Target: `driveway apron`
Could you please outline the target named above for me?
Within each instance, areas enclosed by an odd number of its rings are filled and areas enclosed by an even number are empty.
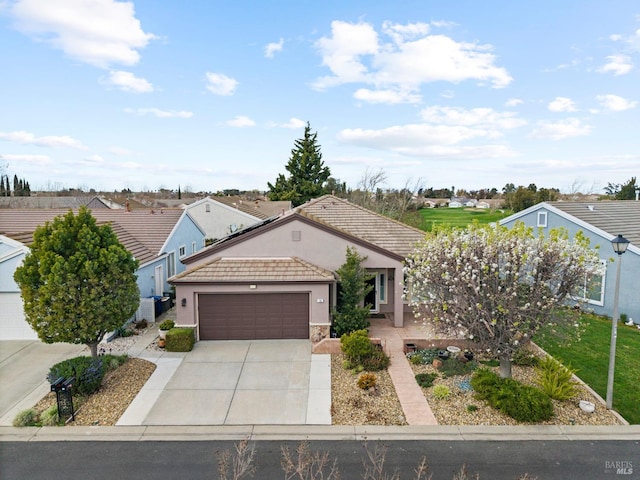
[[[308,340],[260,340],[256,341],[199,341],[183,359],[142,422],[143,425],[233,425],[256,424],[308,424],[307,412],[310,398],[311,344]],[[329,403],[326,407],[329,420]]]
[[[84,345],[76,345],[64,343],[46,344],[36,340],[8,340],[0,342],[0,383],[1,387],[0,402],[0,425],[11,425],[16,414],[23,409],[30,408],[50,391],[50,386],[46,379],[50,367],[63,360],[80,355],[85,348]]]

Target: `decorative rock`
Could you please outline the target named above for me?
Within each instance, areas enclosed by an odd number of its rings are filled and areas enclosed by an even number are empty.
[[[443,362],[441,359],[437,358],[435,358],[432,363],[432,364],[436,369],[440,369],[442,367],[443,363]]]

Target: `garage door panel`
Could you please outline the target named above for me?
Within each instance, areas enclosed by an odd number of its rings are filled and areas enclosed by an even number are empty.
[[[309,298],[308,293],[259,293],[255,294],[199,294],[199,320],[200,336],[201,340],[253,339],[309,338]]]

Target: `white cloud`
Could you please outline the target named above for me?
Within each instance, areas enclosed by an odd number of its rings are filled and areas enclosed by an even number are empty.
[[[306,122],[300,119],[294,117],[288,120],[288,122],[283,124],[271,123],[270,126],[277,127],[293,129],[298,129],[303,128],[306,126]]]
[[[217,95],[228,96],[234,93],[239,83],[235,79],[223,74],[219,73],[206,72],[207,85],[206,86],[207,90]]]
[[[395,43],[400,44],[407,40],[419,38],[428,34],[430,30],[430,25],[425,23],[418,22],[404,25],[398,24],[393,24],[389,21],[385,21],[382,26],[382,31],[392,39]]]
[[[437,148],[447,145],[454,145],[463,141],[479,137],[485,137],[489,135],[488,131],[462,126],[434,125],[422,124],[407,124],[409,125],[395,126],[377,130],[371,129],[345,129],[338,133],[338,140],[348,143],[375,148],[379,148],[404,153],[414,151],[422,151],[428,148]]]
[[[533,138],[559,140],[572,137],[589,135],[592,127],[584,124],[579,119],[573,118],[567,119],[555,122],[548,122],[542,121],[538,123],[538,127],[531,132],[530,137]]]
[[[598,95],[596,98],[604,108],[613,111],[622,111],[631,109],[636,107],[638,103],[637,101],[630,101],[622,97],[616,95],[610,94],[604,95]]]
[[[515,107],[524,103],[523,100],[516,98],[509,98],[505,104],[506,107]]]
[[[633,64],[631,58],[626,55],[618,54],[606,57],[608,61],[607,63],[598,69],[599,72],[604,73],[612,73],[617,76],[627,74],[633,69]]]
[[[574,102],[570,98],[564,97],[556,97],[553,101],[548,104],[548,110],[555,112],[573,112],[577,110]]]
[[[143,78],[136,77],[133,73],[124,71],[110,71],[109,76],[105,83],[109,85],[115,86],[126,92],[141,93],[149,93],[154,91],[153,85],[145,79]]]
[[[190,118],[193,116],[193,112],[185,111],[171,111],[163,110],[156,108],[141,108],[135,109],[127,108],[123,110],[127,113],[136,114],[142,116],[150,114],[155,116],[159,118]]]
[[[117,156],[126,156],[131,155],[134,153],[130,150],[125,148],[115,146],[113,147],[108,148],[108,152]]]
[[[332,21],[332,34],[331,38],[323,37],[314,44],[321,54],[323,59],[323,65],[327,66],[332,72],[333,76],[319,78],[314,84],[315,89],[322,89],[346,83],[365,81],[368,74],[367,67],[360,62],[360,57],[364,55],[373,55],[378,53],[378,35],[370,24],[362,23],[354,24],[340,21]]]
[[[32,133],[24,131],[15,131],[13,132],[0,132],[0,138],[15,143],[29,145],[33,145],[41,147],[63,148],[71,148],[81,150],[87,150],[87,147],[85,146],[79,141],[69,136],[49,136],[37,137]]]
[[[491,132],[492,136],[499,135],[499,130],[517,128],[528,124],[525,120],[518,118],[516,113],[512,112],[498,112],[490,108],[479,108],[467,109],[455,107],[432,106],[422,110],[420,114],[423,120],[429,123],[444,125],[453,125],[473,127],[479,127]]]
[[[269,43],[265,48],[265,57],[268,58],[273,58],[276,52],[281,52],[283,48],[284,43],[284,39],[280,38],[279,42],[275,43],[276,42]]]
[[[362,88],[353,93],[354,98],[371,103],[397,104],[406,103],[419,103],[422,98],[421,96],[404,91],[404,92],[392,90],[373,90]]]
[[[239,128],[248,127],[252,127],[256,125],[255,121],[250,118],[246,116],[236,116],[235,118],[226,122],[227,125],[230,126]]]
[[[146,46],[155,36],[142,30],[140,22],[135,16],[134,2],[125,2],[110,0],[58,0],[54,1],[30,0],[18,0],[9,11],[16,20],[16,27],[22,32],[50,44],[70,57],[101,68],[108,68],[111,64],[136,65],[140,57],[138,51]]]
[[[429,35],[429,25],[422,23],[402,25],[385,22],[381,32],[392,39],[386,42],[381,42],[378,34],[372,25],[362,22],[356,24],[334,20],[330,37],[322,37],[315,45],[323,60],[323,65],[328,67],[332,75],[319,78],[314,82],[313,87],[320,90],[343,84],[362,83],[376,86],[374,92],[405,92],[413,95],[419,90],[422,84],[439,81],[457,83],[467,80],[473,80],[499,88],[507,86],[512,80],[506,69],[495,66],[495,59],[490,46],[467,42],[458,42],[445,35]],[[372,101],[379,102],[382,95],[367,95]],[[391,103],[397,102],[397,95],[389,95]]]
[[[337,137],[340,142],[371,148],[390,151],[407,156],[429,157],[433,156],[471,159],[476,158],[500,158],[513,156],[516,154],[506,145],[474,145],[466,146],[458,145],[460,142],[480,137],[490,137],[490,132],[481,129],[457,126],[418,124],[400,125],[377,130],[369,129],[347,129],[340,131]]]
[[[10,162],[14,161],[22,164],[26,164],[38,166],[47,166],[53,163],[49,156],[41,155],[19,154],[3,154],[2,158]]]

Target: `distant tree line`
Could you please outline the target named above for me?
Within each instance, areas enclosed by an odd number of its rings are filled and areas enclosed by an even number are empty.
[[[24,179],[19,179],[15,174],[13,180],[13,190],[12,190],[9,179],[8,175],[4,174],[0,177],[0,197],[21,196],[30,196],[31,192],[29,183]]]

